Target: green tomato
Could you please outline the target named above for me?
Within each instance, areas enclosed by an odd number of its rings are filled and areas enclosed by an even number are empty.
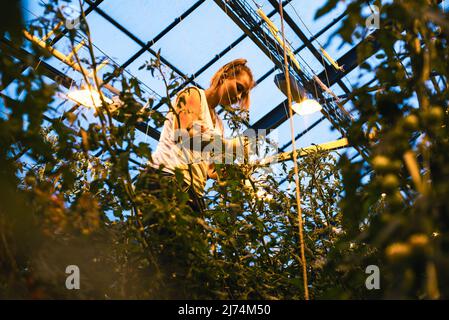
[[[406,243],[398,242],[392,244],[386,248],[385,252],[388,259],[393,262],[398,262],[402,261],[411,255],[411,246]]]
[[[387,190],[392,190],[396,189],[399,185],[399,181],[396,175],[392,174],[386,174],[382,180],[382,186]]]
[[[442,121],[444,116],[444,112],[442,108],[438,106],[434,106],[430,108],[429,113],[429,119],[433,122],[440,122]]]
[[[382,155],[378,155],[377,157],[376,155],[372,161],[372,164],[373,168],[377,171],[384,171],[388,170],[391,166],[391,160],[387,157]]]
[[[419,119],[416,115],[412,114],[410,115],[408,115],[404,120],[404,128],[411,131],[416,130],[418,130],[419,126]]]
[[[421,249],[426,247],[429,243],[429,238],[427,235],[423,234],[413,234],[409,239],[408,241],[411,246],[415,248]]]

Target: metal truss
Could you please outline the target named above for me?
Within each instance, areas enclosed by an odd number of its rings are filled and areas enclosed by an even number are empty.
[[[314,83],[317,80],[325,83],[329,87],[338,82],[346,75],[358,66],[360,61],[364,61],[380,49],[380,45],[376,40],[377,32],[373,32],[360,43],[352,48],[337,61],[339,65],[344,65],[344,71],[337,70],[329,65],[326,65],[324,70],[317,76],[311,77],[301,70],[299,70],[290,64],[290,72],[297,80],[301,81],[304,87],[311,92],[318,92],[318,99],[325,100],[327,93]],[[260,27],[258,31],[254,32],[255,24],[257,17],[254,9],[250,7],[246,1],[242,0],[214,0],[231,19],[246,33],[253,31],[254,35],[251,37],[255,43],[273,62],[276,66],[282,70],[283,66],[279,64],[284,58],[278,53],[281,52],[276,46],[269,32],[264,30],[264,26]],[[348,126],[352,120],[348,113],[337,103],[330,102],[323,105],[323,114],[342,135],[346,136]],[[284,101],[251,126],[254,129],[273,129],[289,118],[286,113],[287,107],[287,101]],[[364,57],[357,57],[357,51],[362,44],[370,43],[371,49]],[[355,147],[365,160],[368,152],[355,145]],[[342,15],[335,19],[342,19]],[[303,46],[308,46],[306,41]],[[307,42],[309,39],[304,38]]]
[[[258,24],[258,16],[254,9],[244,0],[214,0],[221,9],[236,23],[273,62],[274,64],[282,70],[284,65],[283,49],[274,39],[266,26]],[[339,130],[342,135],[346,137],[348,124],[351,122],[351,118],[347,112],[333,102],[328,102],[323,105],[323,113],[336,129]],[[328,97],[328,93],[324,91],[322,87],[315,82],[318,80],[311,75],[307,74],[305,70],[301,70],[291,61],[289,61],[289,72],[310,92],[316,92],[319,99],[324,100]],[[367,156],[367,151],[359,149],[358,151],[365,157]],[[286,104],[282,104],[278,107],[284,108]]]
[[[66,74],[50,65],[46,62],[40,59],[36,56],[22,48],[16,48],[14,44],[10,40],[4,39],[0,39],[0,47],[1,51],[20,60],[22,63],[28,67],[34,65],[39,64],[39,69],[41,70],[42,74],[48,77],[60,85],[64,86],[65,88],[70,89],[71,85],[74,81],[71,77],[67,76]],[[143,133],[149,135],[155,139],[159,141],[160,133],[157,129],[151,127],[145,123],[141,122],[136,124],[136,128]]]

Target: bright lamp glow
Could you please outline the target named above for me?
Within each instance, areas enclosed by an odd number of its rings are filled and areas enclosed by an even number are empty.
[[[313,113],[321,111],[322,107],[316,100],[312,99],[305,99],[299,103],[295,103],[292,105],[292,109],[298,114],[303,116],[313,114]]]
[[[67,95],[67,97],[71,100],[81,105],[91,108],[99,107],[103,104],[102,103],[99,91],[93,90],[91,91],[87,89],[80,89],[82,90],[78,90],[70,91]],[[103,99],[104,99],[106,103],[111,104],[113,101],[103,95]]]
[[[307,92],[303,86],[296,79],[293,75],[289,75],[290,87],[290,93],[293,101],[297,101],[291,106],[293,110],[300,115],[308,115],[319,111],[323,108],[316,100],[308,98]],[[287,87],[288,87],[286,78],[284,74],[282,73],[275,75],[274,80],[277,87],[287,96],[288,92]]]

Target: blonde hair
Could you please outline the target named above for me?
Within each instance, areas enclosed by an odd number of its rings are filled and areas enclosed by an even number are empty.
[[[249,91],[254,87],[256,83],[253,79],[253,75],[251,70],[246,64],[248,60],[241,58],[240,59],[236,59],[228,63],[223,66],[215,73],[211,79],[210,83],[210,87],[214,88],[218,87],[221,82],[225,79],[231,79],[235,78],[241,74],[242,72],[246,72],[250,78],[251,82],[251,85],[248,91],[244,92],[239,102],[239,106],[244,110],[248,110],[250,103],[250,98]]]

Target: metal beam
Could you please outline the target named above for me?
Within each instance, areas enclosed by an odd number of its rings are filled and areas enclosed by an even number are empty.
[[[217,54],[202,67],[192,75],[183,83],[175,90],[172,92],[171,97],[191,83],[195,78],[199,76],[213,64],[217,61],[236,46],[241,42],[249,35],[245,33],[239,37],[219,53]],[[160,102],[152,108],[156,110],[165,103]],[[276,14],[276,10],[273,10],[266,16],[271,17]],[[285,5],[293,0],[285,0],[284,3]],[[218,112],[220,113],[225,109],[222,109]],[[258,23],[262,25],[262,22]]]
[[[329,87],[336,83],[340,79],[350,72],[358,66],[357,51],[360,46],[368,42],[372,44],[373,50],[367,56],[359,57],[361,61],[366,60],[369,56],[373,54],[378,50],[380,45],[376,41],[377,32],[374,32],[361,42],[352,48],[337,61],[339,65],[345,66],[344,72],[340,72],[331,67],[326,70],[324,70],[317,76],[320,80],[328,84]],[[287,120],[289,116],[287,110],[287,99],[286,99],[251,126],[254,129],[266,129],[270,130],[275,128]]]
[[[340,72],[331,67],[327,68],[325,74],[324,70],[320,73],[319,78],[323,81],[327,81],[326,76],[326,73],[328,77],[330,82],[333,84],[335,83],[357,67],[359,63],[367,59],[374,54],[380,49],[380,43],[377,42],[378,31],[376,30],[359,43],[352,48],[350,50],[337,60],[338,64],[344,67],[344,73]],[[366,46],[368,43],[372,48],[368,54],[364,56],[358,56],[357,50],[362,46]]]
[[[284,9],[283,14],[284,20],[290,27],[303,43],[310,51],[318,61],[326,70],[332,68],[330,69],[336,70],[329,63],[324,60],[322,55],[315,47],[312,43],[294,21],[288,13]],[[275,0],[268,0],[278,13],[279,13],[279,3]],[[338,80],[339,84],[347,95],[351,92],[342,81]],[[282,5],[284,8],[285,6],[283,3]],[[327,83],[324,80],[323,83]]]
[[[283,68],[284,64],[283,48],[280,48],[280,44],[276,41],[265,25],[259,27],[256,22],[260,20],[255,10],[244,0],[214,0],[230,18],[238,24],[247,34],[252,27],[250,38],[254,39],[255,43],[278,67]],[[293,63],[289,63],[289,71],[296,80],[301,82],[305,89],[311,92],[315,92],[318,99],[325,99],[327,94],[327,89],[322,87],[322,84],[316,84],[315,82],[320,81],[316,76],[307,74]],[[343,136],[346,136],[347,125],[351,120],[347,111],[337,104],[333,103],[323,105],[322,113],[327,117],[334,127],[340,131]],[[286,104],[282,104],[277,107],[284,108]],[[360,152],[366,153],[364,150]]]
[[[96,0],[96,1],[89,3],[89,7],[84,11],[84,15],[86,16],[88,15],[104,1],[105,0]],[[50,46],[53,46],[60,40],[68,33],[70,29],[66,28],[64,30],[56,35],[50,43]]]
[[[53,39],[50,44],[50,46],[53,46],[60,40],[68,33],[69,29],[65,28],[62,32],[58,33]],[[86,16],[91,12],[95,9],[94,8],[99,6],[104,0],[98,0],[93,4],[89,5],[88,9],[86,9],[85,13],[85,17]],[[11,78],[6,81],[1,85],[0,90],[1,90],[5,89],[9,84],[15,80],[15,78]],[[22,65],[17,67],[21,68],[21,72],[20,73],[24,72],[28,67],[28,65],[22,63]]]
[[[329,24],[324,27],[318,32],[310,38],[307,40],[310,42],[316,39],[322,35],[337,23],[343,19],[347,14],[346,10],[339,16],[332,20]],[[256,81],[257,83],[258,84],[263,81],[274,72],[280,69],[276,66],[274,66]],[[297,54],[305,48],[306,48],[306,44],[303,44],[292,52],[296,55]]]
[[[217,5],[232,19],[234,23],[238,25],[259,48],[262,52],[272,60],[275,65],[282,69],[283,67],[283,58],[280,53],[284,51],[283,50],[280,45],[276,42],[269,36],[263,32],[263,30],[259,27],[258,21],[252,18],[250,14],[244,8],[238,7],[240,15],[233,11],[237,8],[227,6],[232,5],[236,5],[239,3],[236,1],[226,1],[226,3],[222,0],[214,0]],[[252,22],[243,21],[243,15],[251,21]],[[252,28],[251,25],[256,26],[255,28]]]
[[[320,53],[318,51],[308,39],[307,37],[297,25],[286,11],[284,9],[283,14],[283,16],[284,20],[290,27],[300,39],[303,43],[311,52],[319,62],[323,65],[327,65],[327,63],[322,61],[322,57]],[[275,0],[268,0],[278,13],[279,13],[279,3]]]
[[[39,65],[39,68],[41,68],[42,74],[53,80],[57,83],[69,89],[74,80],[47,63],[41,60],[36,56],[21,48],[17,48],[10,40],[4,38],[0,38],[0,47],[3,53],[16,58],[27,68],[34,65]]]
[[[143,48],[147,44],[141,40],[115,20],[99,8],[93,9],[101,16],[113,25],[118,29],[124,33],[135,42]],[[187,75],[183,73],[183,72],[173,65],[166,59],[159,55],[161,62],[171,68],[172,70],[185,79],[188,79]],[[147,51],[156,57],[158,56],[157,52],[148,47]],[[86,2],[91,4],[93,2],[90,0],[85,0]],[[195,83],[196,86],[201,87],[199,84]]]
[[[224,55],[231,50],[249,35],[245,33],[219,53],[212,59],[191,76],[188,80],[179,86],[179,89],[181,89],[188,85],[192,80],[200,75]],[[344,18],[347,14],[347,10],[337,17],[330,22],[318,32],[307,40],[310,42],[316,39],[322,35]],[[278,66],[275,66],[268,71],[258,79],[256,81],[257,85],[263,81],[274,72],[277,70],[280,70]],[[304,43],[294,51],[294,55],[298,53],[306,47]],[[274,10],[266,15],[270,18],[278,11]],[[158,103],[152,108],[156,110],[164,104],[162,103]],[[284,6],[293,0],[287,0],[283,2]],[[326,82],[323,77],[322,81]],[[262,22],[258,23],[261,24]]]
[[[70,90],[71,84],[75,81],[64,73],[53,67],[46,62],[40,59],[36,56],[22,48],[16,48],[11,41],[3,38],[4,39],[0,39],[0,48],[5,52],[15,57],[21,61],[29,66],[31,66],[35,64],[39,64],[39,69],[42,73],[44,75],[48,77],[57,83]],[[160,136],[160,132],[156,129],[151,127],[146,123],[141,122],[136,124],[136,128],[143,133],[148,135],[157,140],[159,140]]]
[[[294,140],[296,141],[297,140],[309,132],[315,127],[327,118],[323,116],[310,125],[305,129],[295,136]],[[280,148],[279,147],[279,151],[283,151],[293,143],[290,139],[289,141]],[[361,88],[367,87],[374,82],[374,81],[378,79],[376,77],[364,84]],[[343,95],[338,97],[341,99],[347,99],[346,102],[352,99],[351,98],[351,97],[347,95]]]
[[[191,7],[178,17],[169,25],[158,34],[144,46],[132,56],[124,63],[120,67],[120,69],[124,69],[127,67],[145,52],[158,41],[176,26],[183,20],[188,16],[202,4],[206,1],[204,0],[200,0],[191,6]],[[105,81],[111,81],[108,77]],[[111,80],[113,77],[111,74]]]
[[[347,138],[341,138],[341,139],[320,144],[316,145],[312,145],[307,147],[301,148],[297,150],[298,154],[296,155],[299,157],[307,156],[308,154],[322,150],[332,151],[348,147],[348,142]],[[267,157],[261,160],[258,164],[262,166],[270,165],[270,164],[282,162],[289,161],[294,159],[293,155],[293,151],[287,151],[289,152],[284,152],[276,154],[272,156]]]

